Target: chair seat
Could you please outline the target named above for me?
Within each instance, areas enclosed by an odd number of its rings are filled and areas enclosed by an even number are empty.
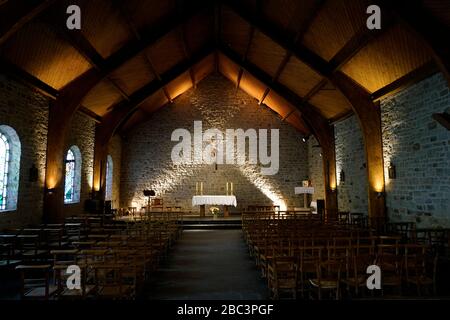
[[[33,288],[24,293],[24,297],[29,298],[44,298],[45,296],[45,287],[35,287],[37,288]],[[56,293],[57,289],[58,289],[57,286],[51,285],[49,287],[49,291],[48,295],[49,297]]]
[[[295,279],[278,279],[277,283],[277,287],[279,288],[286,289],[294,288],[296,287],[296,283]]]
[[[409,283],[417,284],[418,283],[422,285],[432,285],[434,282],[432,278],[425,276],[421,275],[423,276],[414,277],[410,277],[408,280]]]
[[[310,279],[310,281],[311,285],[315,287],[319,287],[322,289],[334,289],[338,288],[338,281],[336,280],[323,280],[323,278],[320,282],[320,285],[318,279]]]
[[[342,282],[350,286],[365,286],[366,284],[366,279],[364,276],[361,276],[357,277],[353,277],[345,279],[342,280]]]
[[[13,266],[15,266],[21,263],[21,260],[1,260],[0,263],[0,267]]]
[[[119,297],[128,296],[133,292],[134,288],[132,285],[124,285],[120,286],[101,286],[97,292],[99,296],[106,297]]]

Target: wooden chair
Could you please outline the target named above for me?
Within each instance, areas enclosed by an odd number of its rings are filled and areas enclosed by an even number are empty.
[[[415,245],[405,245],[405,270],[407,283],[416,287],[418,296],[421,296],[424,289],[427,289],[430,294],[430,287],[431,289],[431,293],[436,296],[436,281],[438,258],[438,254],[436,253],[427,252],[427,246]]]
[[[271,299],[280,299],[283,294],[289,294],[292,299],[297,299],[298,267],[297,258],[293,257],[281,257],[275,256],[271,262],[268,267],[268,284],[270,292]]]
[[[339,300],[341,297],[340,292],[341,274],[341,270],[343,265],[343,261],[339,260],[327,260],[318,262],[316,266],[316,277],[310,280],[311,288],[312,293],[316,292],[318,300],[322,300],[324,291],[334,295],[336,300]]]
[[[95,277],[94,278],[95,290],[96,298],[103,299],[129,299],[134,298],[135,286],[134,284],[129,284],[124,281],[123,272],[125,267],[123,265],[112,263],[106,264],[99,264],[94,266]]]
[[[404,260],[397,244],[379,244],[377,246],[378,250],[375,264],[381,268],[382,272],[382,294],[383,296],[386,288],[392,288],[398,291],[399,294],[402,295],[402,284],[403,274]]]
[[[50,281],[51,265],[47,264],[42,265],[19,265],[15,268],[20,272],[21,282],[21,295],[22,299],[42,299],[47,300],[55,294],[57,290],[56,286],[51,284]]]
[[[345,277],[343,277],[342,281],[347,287],[347,292],[351,294],[358,296],[360,292],[365,292],[362,289],[366,288],[366,281],[368,276],[366,272],[368,266],[374,264],[374,260],[373,247],[369,245],[365,246],[360,245],[357,247],[349,248],[350,253],[348,266],[347,267],[347,273]]]

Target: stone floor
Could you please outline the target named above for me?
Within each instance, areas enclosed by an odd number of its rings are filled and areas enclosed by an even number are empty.
[[[185,230],[182,237],[172,249],[168,258],[161,266],[159,270],[152,278],[147,287],[145,297],[146,299],[171,300],[181,299],[192,300],[218,300],[222,299],[239,300],[255,300],[268,298],[267,288],[255,266],[254,261],[249,257],[246,246],[242,238],[242,230]]]

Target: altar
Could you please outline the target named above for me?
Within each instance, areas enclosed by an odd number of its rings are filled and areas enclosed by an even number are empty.
[[[194,195],[192,199],[192,206],[200,206],[200,216],[203,217],[205,216],[205,205],[224,205],[224,217],[229,217],[229,206],[237,207],[237,201],[235,195]]]

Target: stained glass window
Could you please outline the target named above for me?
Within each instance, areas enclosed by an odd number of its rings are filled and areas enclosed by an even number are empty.
[[[106,166],[106,182],[105,199],[108,200],[112,200],[112,193],[113,173],[113,163],[112,158],[109,154],[107,157]]]
[[[76,163],[75,158],[73,151],[69,149],[65,160],[65,185],[64,202],[67,203],[73,202],[75,199],[74,195],[75,191],[75,168]]]
[[[6,208],[7,195],[8,179],[9,166],[10,150],[10,146],[7,138],[4,134],[0,133],[0,210],[5,210]]]

